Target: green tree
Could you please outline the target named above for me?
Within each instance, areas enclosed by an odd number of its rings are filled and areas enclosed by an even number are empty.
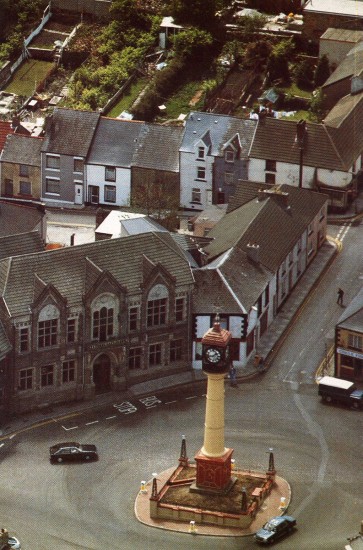
[[[314,91],[310,105],[309,111],[310,119],[316,122],[321,122],[325,117],[327,113],[327,109],[325,109],[324,104],[324,96],[321,88]]]
[[[324,55],[320,57],[316,66],[314,76],[314,83],[315,87],[318,87],[323,85],[330,75],[330,70],[329,61],[326,55],[324,53]]]
[[[313,87],[313,83],[314,75],[313,66],[310,60],[306,58],[300,61],[294,68],[294,80],[298,86],[304,89],[310,89]]]
[[[241,17],[237,22],[239,33],[238,35],[239,39],[246,43],[257,38],[259,33],[264,26],[266,22],[266,17],[262,15],[250,15],[252,16]]]
[[[216,10],[217,12],[216,0],[173,0],[171,5],[172,15],[177,22],[183,25],[192,25],[204,29],[214,29],[217,23]]]
[[[194,27],[192,27],[177,34],[173,39],[174,49],[176,57],[195,58],[201,58],[208,52],[210,47],[213,43],[213,39],[210,33],[207,32]]]

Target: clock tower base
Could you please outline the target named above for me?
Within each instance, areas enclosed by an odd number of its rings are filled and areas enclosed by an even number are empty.
[[[227,449],[224,455],[217,457],[212,457],[206,456],[200,451],[195,455],[196,469],[196,482],[192,484],[189,491],[207,494],[227,494],[236,482],[236,478],[231,477],[231,460],[233,452],[233,449]]]

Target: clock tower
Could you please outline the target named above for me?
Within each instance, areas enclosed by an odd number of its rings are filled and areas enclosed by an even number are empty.
[[[202,339],[202,364],[203,372],[208,376],[204,436],[204,445],[195,457],[197,469],[196,482],[191,490],[197,492],[226,494],[236,481],[231,476],[231,461],[233,449],[225,448],[224,437],[224,378],[230,367],[230,357],[229,344],[232,334],[227,330],[221,328],[218,315],[213,326],[205,334]]]

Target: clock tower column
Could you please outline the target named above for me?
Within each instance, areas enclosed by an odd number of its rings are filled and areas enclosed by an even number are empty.
[[[231,461],[233,449],[225,448],[224,435],[224,378],[230,367],[229,341],[232,333],[220,327],[218,316],[213,326],[202,338],[203,372],[208,376],[204,436],[204,444],[200,451],[196,454],[195,459],[197,468],[195,485],[190,490],[203,493],[227,493],[236,480],[231,477]]]

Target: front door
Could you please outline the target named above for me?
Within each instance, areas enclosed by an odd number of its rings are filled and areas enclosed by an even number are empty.
[[[78,205],[84,204],[83,203],[83,186],[84,185],[76,183],[78,184],[75,184],[75,196],[74,203]]]
[[[110,359],[106,354],[103,354],[95,360],[93,367],[93,381],[95,385],[95,389],[96,393],[103,393],[109,391],[111,387],[110,384],[111,364]]]

